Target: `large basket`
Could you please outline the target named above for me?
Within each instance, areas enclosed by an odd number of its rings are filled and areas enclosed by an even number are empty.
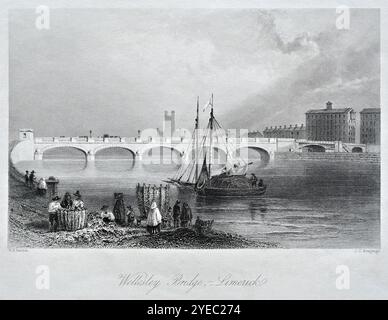
[[[85,228],[87,225],[87,214],[86,210],[79,210],[63,209],[59,209],[57,214],[58,216],[58,229],[60,230],[69,231],[73,231]]]

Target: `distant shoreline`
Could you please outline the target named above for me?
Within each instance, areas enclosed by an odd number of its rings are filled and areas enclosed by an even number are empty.
[[[275,160],[273,161],[281,160],[298,161],[296,160],[305,161],[332,161],[347,162],[345,161],[354,162],[360,162],[369,163],[380,164],[380,153],[355,153],[333,152],[275,152]]]

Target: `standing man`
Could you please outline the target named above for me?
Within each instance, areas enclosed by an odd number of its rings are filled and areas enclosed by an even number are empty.
[[[186,207],[187,213],[189,219],[188,221],[188,225],[191,226],[192,224],[193,214],[192,216],[192,211],[188,203],[186,203]]]
[[[174,228],[178,228],[180,225],[180,217],[181,211],[180,206],[180,202],[181,201],[177,200],[173,208],[173,212]]]
[[[25,180],[25,184],[28,188],[29,184],[29,171],[24,171],[26,172],[24,176]]]
[[[29,176],[29,180],[30,188],[33,188],[34,187],[34,183],[36,178],[35,177],[35,172],[36,171],[32,170]]]
[[[257,179],[258,180],[255,174],[253,172],[251,175],[251,181],[252,187],[256,187],[257,183]]]
[[[180,218],[181,223],[181,227],[182,227],[186,228],[190,219],[188,209],[188,207],[187,203],[183,203],[182,210]]]
[[[127,224],[132,227],[137,225],[137,223],[134,211],[131,206],[132,205],[128,205],[127,208],[126,214],[127,218]]]
[[[55,232],[57,231],[58,223],[58,211],[61,207],[60,202],[57,200],[60,200],[60,197],[56,195],[56,196],[53,197],[51,202],[49,204],[48,208],[49,218],[50,228],[50,232]]]

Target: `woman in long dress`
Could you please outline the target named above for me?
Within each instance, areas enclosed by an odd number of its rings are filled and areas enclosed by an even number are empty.
[[[39,195],[43,195],[42,196],[46,194],[47,190],[47,186],[46,182],[44,178],[40,178],[40,180],[39,180],[37,188]]]
[[[157,207],[156,202],[152,202],[150,209],[148,213],[147,220],[147,229],[150,234],[155,234],[159,228],[159,226],[162,221],[162,217],[158,208]]]

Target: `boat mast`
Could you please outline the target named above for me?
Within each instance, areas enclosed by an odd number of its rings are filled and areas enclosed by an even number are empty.
[[[196,112],[197,112],[196,116],[195,125],[195,139],[196,143],[195,152],[195,181],[199,180],[198,179],[198,168],[199,152],[198,148],[199,148],[198,144],[199,140],[198,138],[199,124],[199,96],[197,96],[197,108]]]
[[[213,132],[213,124],[214,120],[213,107],[213,94],[212,92],[211,99],[211,104],[210,121],[210,142],[209,159],[209,164],[208,168],[209,180],[211,177],[211,171],[212,153],[212,142],[213,136],[212,138]]]

